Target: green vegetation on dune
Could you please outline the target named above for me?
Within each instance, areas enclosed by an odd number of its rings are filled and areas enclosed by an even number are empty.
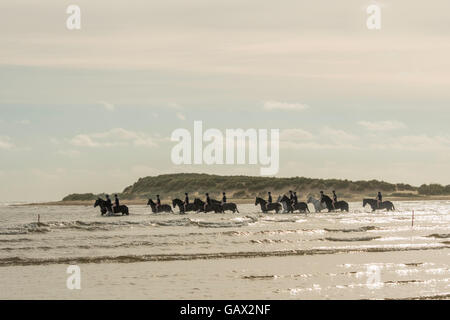
[[[342,195],[375,195],[377,191],[381,191],[387,195],[395,196],[450,195],[450,186],[443,186],[434,184],[415,187],[408,184],[394,184],[376,180],[364,181],[354,181],[334,179],[317,179],[301,177],[282,178],[245,176],[226,176],[191,173],[182,173],[180,174],[168,174],[141,178],[132,185],[127,187],[119,194],[122,199],[145,199],[149,197],[154,197],[159,194],[166,198],[184,198],[184,192],[188,192],[193,196],[202,196],[207,191],[214,197],[219,197],[222,191],[226,191],[232,198],[251,198],[257,196],[265,196],[267,191],[272,191],[275,196],[292,189],[303,196],[310,193],[317,194],[320,189],[329,192],[336,190]],[[65,197],[62,201],[72,201],[93,200],[105,194],[97,195],[90,193],[83,194],[72,194]]]

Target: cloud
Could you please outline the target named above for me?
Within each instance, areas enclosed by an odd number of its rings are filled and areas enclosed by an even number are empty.
[[[321,141],[331,141],[339,145],[352,143],[357,141],[360,138],[358,136],[351,134],[343,130],[330,128],[331,127],[324,127],[321,131],[320,133],[321,137]]]
[[[298,111],[308,109],[309,107],[308,105],[299,103],[290,103],[275,101],[266,101],[263,106],[264,110],[271,111],[277,110],[292,111]]]
[[[373,144],[370,146],[374,149],[384,150],[389,149],[404,151],[437,151],[446,151],[450,150],[450,136],[445,136],[441,135],[431,136],[424,134],[419,135],[408,135],[397,137],[390,138],[386,143],[382,144]]]
[[[314,138],[313,134],[305,130],[301,129],[286,129],[281,131],[280,135],[280,139],[283,140],[310,140]]]
[[[280,147],[286,149],[311,149],[315,150],[336,149],[355,149],[359,148],[356,144],[360,139],[356,136],[344,131],[327,127],[324,128],[320,129],[318,133],[314,134],[311,133],[302,129],[285,129],[280,132]]]
[[[11,141],[11,138],[7,136],[0,136],[0,149],[10,149],[14,147],[14,145]]]
[[[75,146],[82,147],[101,147],[124,146],[135,146],[156,147],[157,145],[156,138],[150,136],[144,133],[137,132],[131,131],[121,128],[115,128],[105,132],[86,134],[79,134],[74,137],[70,140],[70,143]]]
[[[184,121],[185,120],[186,120],[185,116],[181,112],[177,112],[176,115],[177,118]]]
[[[388,131],[406,128],[405,124],[399,121],[391,121],[387,120],[389,121],[377,121],[379,122],[373,121],[359,121],[358,124],[359,125],[371,131]]]
[[[104,101],[98,101],[99,104],[105,109],[109,111],[114,111],[115,109],[115,105],[111,103]]]

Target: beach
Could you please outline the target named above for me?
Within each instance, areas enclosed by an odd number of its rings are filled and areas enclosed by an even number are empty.
[[[91,205],[4,205],[0,206],[0,299],[291,299],[448,299],[450,295],[450,200],[434,200],[430,201],[395,201],[396,211],[372,213],[359,202],[350,202],[350,213],[264,214],[253,204],[239,204],[240,214],[189,213],[185,215],[173,214],[152,214],[149,208],[143,205],[130,205],[130,216],[101,217],[99,211]],[[79,265],[81,274],[81,289],[69,290],[66,285],[68,265]]]

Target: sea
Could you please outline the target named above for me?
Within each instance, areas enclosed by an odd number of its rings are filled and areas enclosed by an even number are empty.
[[[65,206],[25,205],[14,203],[0,203],[0,299],[342,299],[450,299],[450,201],[395,201],[396,211],[373,213],[360,202],[350,203],[350,212],[315,213],[311,205],[309,214],[265,214],[254,204],[238,204],[239,213],[189,213],[181,216],[179,212],[155,214],[145,205],[129,205],[130,215],[102,217],[98,209],[92,206]]]

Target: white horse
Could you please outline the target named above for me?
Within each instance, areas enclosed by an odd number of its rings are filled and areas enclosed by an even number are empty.
[[[327,209],[326,203],[323,203],[319,200],[317,200],[313,197],[311,195],[308,199],[307,203],[311,203],[313,204],[315,208],[315,212],[321,212],[321,210]]]
[[[283,210],[282,214],[283,213],[287,213],[288,211],[288,207],[286,202],[285,201],[281,202],[280,202],[282,198],[282,197],[280,194],[277,200],[277,202],[282,204]]]

